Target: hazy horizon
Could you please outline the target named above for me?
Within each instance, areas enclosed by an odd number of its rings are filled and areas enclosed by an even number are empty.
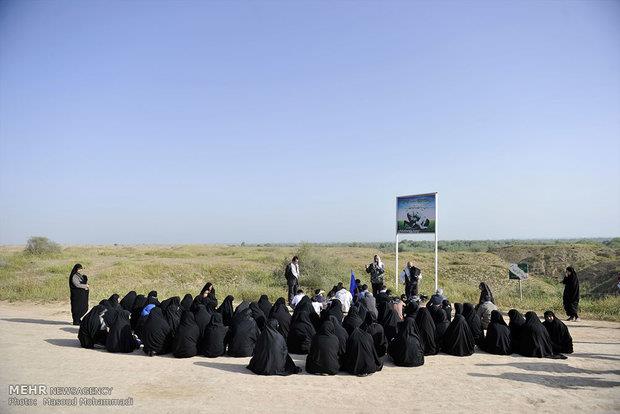
[[[440,240],[550,239],[612,237],[620,232],[620,2],[590,1],[554,2],[443,1],[439,2],[223,2],[15,1],[0,1],[0,245],[23,245],[30,236],[43,235],[64,245],[289,243],[394,241],[396,196],[439,192],[438,236]]]

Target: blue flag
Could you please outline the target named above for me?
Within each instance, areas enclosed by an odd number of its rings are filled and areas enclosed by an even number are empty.
[[[357,288],[358,287],[356,282],[354,273],[355,272],[351,271],[350,286],[350,292],[352,296],[355,296],[355,291]]]

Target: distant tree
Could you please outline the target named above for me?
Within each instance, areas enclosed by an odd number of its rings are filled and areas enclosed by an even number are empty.
[[[46,237],[38,236],[33,236],[28,240],[24,251],[29,254],[33,254],[37,255],[58,253],[61,251],[61,247],[59,244],[52,241]]]

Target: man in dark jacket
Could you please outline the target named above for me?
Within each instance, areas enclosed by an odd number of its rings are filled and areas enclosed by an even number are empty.
[[[299,285],[299,260],[297,256],[294,256],[291,262],[286,266],[285,273],[285,277],[287,282],[288,290],[288,297],[289,305],[291,305],[294,297],[298,289]]]
[[[421,270],[413,265],[412,261],[409,261],[401,273],[401,282],[404,282],[405,286],[405,294],[407,299],[419,295],[418,286],[419,279],[421,279]]]

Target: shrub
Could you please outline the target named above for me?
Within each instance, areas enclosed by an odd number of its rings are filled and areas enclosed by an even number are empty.
[[[46,237],[37,236],[33,236],[28,240],[24,251],[29,254],[39,255],[46,254],[50,254],[59,253],[61,250],[61,246],[57,243],[50,240]]]

